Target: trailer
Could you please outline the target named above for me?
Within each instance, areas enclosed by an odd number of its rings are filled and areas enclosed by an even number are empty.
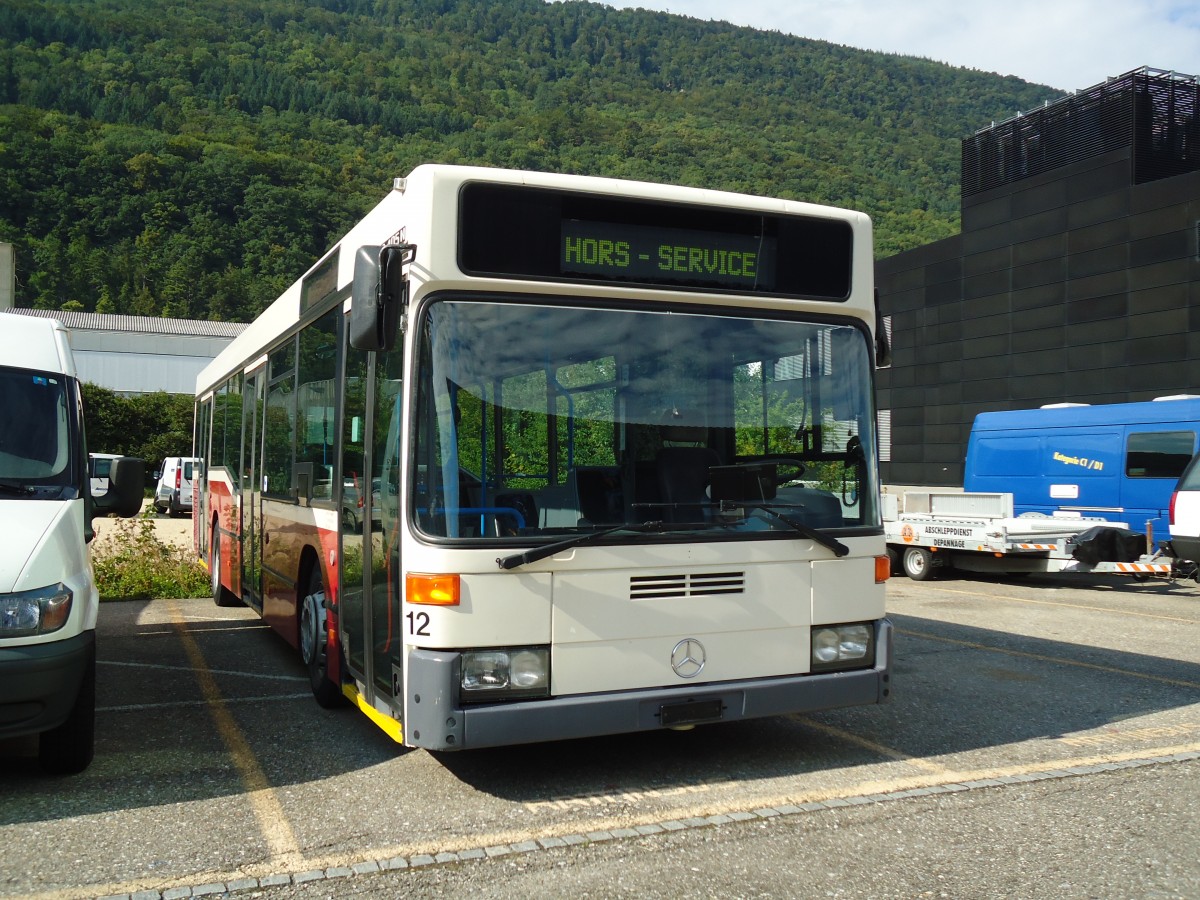
[[[1012,493],[908,491],[902,495],[884,494],[883,505],[885,536],[893,568],[920,582],[935,577],[940,569],[955,569],[977,573],[1006,574],[1052,573],[1129,575],[1142,579],[1150,577],[1174,577],[1175,561],[1151,550],[1145,535],[1130,532],[1126,524],[1090,516],[1030,513],[1015,515]],[[1096,546],[1104,546],[1108,552],[1096,552]]]

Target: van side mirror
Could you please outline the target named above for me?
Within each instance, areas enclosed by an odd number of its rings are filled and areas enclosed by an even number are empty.
[[[355,253],[349,339],[352,347],[367,351],[390,350],[394,346],[399,322],[408,300],[408,286],[403,267],[413,260],[417,248],[411,244],[390,244],[382,246],[362,246]]]
[[[112,461],[109,476],[109,485],[107,493],[93,499],[92,516],[99,516],[113,513],[126,518],[134,516],[140,512],[143,500],[143,487],[145,476],[145,462],[141,459],[130,457],[120,457]]]

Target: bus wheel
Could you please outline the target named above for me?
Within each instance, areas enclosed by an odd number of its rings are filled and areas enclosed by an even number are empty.
[[[214,522],[209,545],[209,558],[210,580],[212,594],[215,604],[219,607],[229,607],[240,605],[239,598],[231,591],[222,585],[220,574],[220,532],[218,527]]]
[[[931,553],[927,549],[919,547],[910,547],[905,549],[903,560],[904,573],[911,579],[917,581],[929,580],[933,578],[935,569]]]
[[[299,641],[302,659],[308,670],[312,691],[319,705],[325,708],[336,708],[346,702],[339,685],[328,678],[328,662],[325,593],[318,566],[313,565],[307,589],[301,603],[299,630]]]
[[[76,699],[66,720],[54,729],[42,733],[39,737],[39,763],[44,772],[56,775],[76,774],[86,769],[93,759],[95,728],[95,679],[96,667],[94,649],[87,663]]]

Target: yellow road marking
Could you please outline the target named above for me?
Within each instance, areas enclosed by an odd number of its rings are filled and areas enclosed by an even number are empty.
[[[983,650],[1015,657],[1071,666],[1089,670],[1132,677],[1174,686],[1196,689],[1200,689],[1200,683],[1171,678],[1059,657],[1009,649],[975,642],[956,639],[905,629],[896,629],[897,634],[921,638],[973,649]]]
[[[932,773],[941,774],[952,774],[946,767],[919,757],[914,757],[903,752],[836,727],[817,722],[805,716],[795,715],[788,717],[804,726],[823,733],[841,741],[851,743],[893,760],[910,764]]]
[[[231,756],[247,792],[247,796],[274,865],[289,868],[300,865],[303,860],[296,837],[288,822],[283,808],[257,758],[229,710],[203,655],[175,601],[168,601],[172,621],[191,664],[215,725]]]

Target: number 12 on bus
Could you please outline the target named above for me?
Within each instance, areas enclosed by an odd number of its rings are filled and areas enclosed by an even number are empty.
[[[880,513],[872,372],[887,349],[874,304],[870,221],[858,213],[794,202],[608,179],[446,166],[416,168],[198,376],[196,454],[206,462],[195,514],[197,551],[208,564],[216,603],[249,605],[299,652],[321,705],[355,704],[395,740],[409,746],[448,750],[673,728],[885,701],[890,693],[892,630],[884,605],[888,564]]]

